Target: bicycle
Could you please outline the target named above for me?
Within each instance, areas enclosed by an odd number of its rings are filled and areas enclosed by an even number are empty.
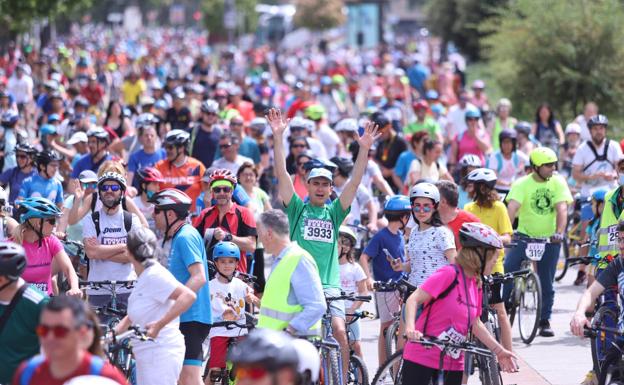
[[[458,351],[463,351],[472,355],[482,356],[490,360],[496,360],[490,350],[482,348],[471,342],[467,341],[457,343],[447,339],[441,340],[430,336],[426,336],[420,340],[414,342],[430,347],[438,347],[440,350],[439,367],[439,371],[437,380],[432,380],[432,384],[440,385],[444,385],[444,372],[443,368],[444,358],[451,350]],[[399,350],[392,355],[378,370],[373,380],[372,385],[403,385],[402,375],[403,361],[403,350]]]
[[[109,362],[118,368],[133,385],[137,385],[136,370],[136,364],[133,356],[131,342],[134,338],[141,341],[153,341],[153,339],[147,336],[146,331],[138,325],[133,325],[126,331],[119,334],[115,333],[114,328],[110,328],[108,332],[101,338],[101,342],[104,347],[105,353]]]
[[[346,314],[346,318],[351,317],[353,318],[347,323],[347,336],[349,343],[350,350],[349,369],[347,384],[352,385],[369,385],[369,379],[367,367],[363,358],[354,353],[355,351],[351,342],[352,337],[352,333],[349,331],[348,326],[356,322],[360,319],[368,318],[373,319],[375,315],[366,311],[357,311],[351,314]]]
[[[405,303],[407,299],[417,288],[404,278],[394,282],[375,282],[373,286],[375,291],[387,291],[389,292],[398,291],[401,296],[401,302]],[[385,338],[386,344],[385,348],[387,357],[389,357],[397,350],[401,317],[402,312],[400,310],[394,314],[394,319],[391,325],[383,331]]]
[[[108,327],[113,328],[126,314],[126,309],[121,308],[118,304],[117,297],[117,290],[122,288],[127,289],[133,289],[135,282],[134,280],[126,281],[104,280],[106,281],[82,281],[78,284],[81,289],[101,290],[107,291],[111,296],[109,303],[103,306],[94,309],[102,321],[103,319]]]
[[[601,366],[598,377],[599,379],[599,385],[620,385],[624,383],[624,360],[622,360],[623,347],[621,339],[624,335],[624,333],[617,328],[606,327],[602,326],[592,326],[585,329],[585,336],[592,338],[596,338],[598,334],[607,333],[620,337],[618,342],[611,342],[611,347],[614,353],[607,356]]]
[[[560,281],[565,275],[570,266],[570,262],[579,257],[580,250],[587,245],[585,244],[581,244],[581,222],[580,211],[581,203],[580,198],[577,197],[571,211],[568,214],[568,222],[566,228],[566,236],[563,241],[555,275],[555,281]]]

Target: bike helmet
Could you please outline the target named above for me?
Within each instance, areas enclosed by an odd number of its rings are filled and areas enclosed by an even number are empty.
[[[465,119],[475,118],[477,119],[481,118],[481,111],[476,108],[468,108],[465,113]]]
[[[39,165],[46,165],[53,161],[61,161],[63,158],[59,153],[54,150],[45,150],[36,154],[36,156],[35,160],[38,166]]]
[[[10,128],[15,126],[17,123],[19,119],[19,117],[18,113],[13,110],[9,110],[2,115],[1,122],[2,126]]]
[[[551,149],[547,147],[538,147],[531,151],[529,158],[532,166],[539,167],[543,165],[546,164],[556,163],[558,160],[556,153]]]
[[[503,129],[499,134],[499,144],[503,142],[504,139],[511,139],[513,144],[514,149],[516,146],[517,135],[516,132],[510,129]]]
[[[608,123],[608,119],[605,115],[599,114],[594,116],[593,116],[588,120],[587,124],[588,128],[590,128],[596,125],[603,125],[608,128],[609,121]]]
[[[514,127],[517,133],[521,133],[527,136],[529,136],[531,132],[531,128],[532,128],[530,123],[525,121],[522,121],[517,123]]]
[[[352,246],[356,244],[357,240],[357,237],[355,233],[350,227],[346,226],[340,226],[339,230],[339,234],[340,236],[344,236],[351,240]]]
[[[415,101],[412,105],[412,107],[414,111],[419,110],[427,110],[429,107],[428,101],[420,99],[422,100]]]
[[[138,117],[135,125],[137,129],[140,129],[144,127],[150,127],[158,124],[159,120],[154,114],[150,113],[143,113]]]
[[[352,159],[351,158],[341,157],[334,157],[329,160],[336,165],[339,172],[343,177],[348,178],[351,173],[354,167],[354,163]]]
[[[434,184],[426,182],[422,182],[424,183],[419,183],[413,186],[410,190],[410,194],[409,198],[411,204],[417,198],[421,197],[424,198],[428,198],[432,200],[437,205],[440,200],[440,194],[438,188]]]
[[[29,155],[33,155],[37,153],[37,151],[33,146],[28,143],[19,143],[14,147],[15,152],[21,152],[25,153]]]
[[[245,339],[231,348],[228,354],[227,359],[235,364],[261,365],[271,372],[285,367],[291,367],[296,368],[299,362],[296,351],[292,344],[293,340],[287,333],[264,328],[258,328],[251,331]]]
[[[259,117],[252,119],[249,125],[252,130],[263,132],[265,131],[268,125],[267,119],[260,117]]]
[[[125,192],[127,186],[126,184],[126,180],[124,176],[118,173],[114,172],[105,172],[105,173],[101,175],[98,179],[98,189],[104,182],[109,181],[113,181],[118,183]]]
[[[7,205],[8,199],[8,195],[5,189],[0,186],[0,207],[3,207]]]
[[[472,154],[465,154],[459,161],[459,165],[460,165],[462,169],[469,167],[474,167],[479,168],[483,167],[483,165],[479,156]]]
[[[439,97],[439,95],[437,91],[435,90],[428,90],[425,95],[425,98],[428,100],[437,100]]]
[[[61,217],[62,213],[58,207],[48,199],[40,197],[30,197],[18,202],[19,204],[18,217],[21,224],[32,218],[44,218]]]
[[[322,105],[318,104],[314,104],[309,106],[305,109],[304,114],[305,118],[315,121],[319,121],[320,120],[324,117],[326,113],[325,109]]]
[[[230,170],[226,169],[216,169],[211,172],[210,176],[210,180],[209,184],[211,185],[216,182],[222,180],[230,182],[233,186],[234,188],[237,184],[237,178]]]
[[[296,116],[290,121],[289,125],[291,132],[298,129],[302,129],[307,130],[308,126],[304,119],[298,116]]]
[[[336,132],[351,132],[356,133],[360,130],[359,129],[358,123],[356,119],[348,118],[347,119],[343,119],[336,124],[335,129]]]
[[[605,199],[606,194],[609,190],[607,189],[602,188],[595,190],[592,194],[592,199],[598,202],[603,202]]]
[[[581,133],[581,128],[579,124],[575,122],[574,122],[567,124],[564,134],[567,135],[572,134],[576,134],[580,135]]]
[[[467,181],[474,183],[485,183],[488,187],[492,188],[496,185],[497,177],[494,171],[490,169],[486,168],[479,168],[470,172],[466,177]]]
[[[164,183],[164,179],[160,171],[153,167],[145,167],[138,170],[136,174],[140,184],[145,183],[149,183],[153,182],[160,183]]]
[[[475,248],[501,249],[504,247],[502,241],[497,233],[490,227],[484,224],[475,222],[463,223],[459,231],[459,237],[462,247]]]
[[[190,197],[185,193],[177,189],[171,188],[167,188],[160,191],[153,196],[149,201],[149,202],[154,204],[156,208],[161,209],[167,209],[184,211],[188,212],[188,209],[192,206],[192,201]]]
[[[205,113],[209,113],[216,114],[219,112],[219,105],[217,101],[210,99],[202,102],[201,107],[201,112]]]
[[[214,247],[212,255],[212,260],[216,260],[219,258],[226,258],[224,257],[234,258],[240,261],[240,251],[237,245],[230,241],[219,241]]]
[[[297,370],[300,376],[304,378],[304,384],[310,382],[315,383],[319,380],[320,368],[320,356],[318,351],[312,343],[301,338],[292,340],[292,346],[295,348],[299,362],[297,366]],[[309,382],[305,381],[309,379]]]
[[[387,199],[384,205],[384,215],[393,214],[408,214],[412,211],[410,200],[407,196],[403,195],[396,195]]]
[[[42,125],[39,131],[41,136],[50,135],[55,135],[57,134],[57,130],[55,126],[50,124],[46,124]]]
[[[179,129],[175,129],[167,133],[164,141],[165,145],[184,146],[188,144],[190,140],[190,136],[188,132]]]
[[[0,242],[0,275],[7,277],[12,282],[17,280],[21,276],[27,265],[27,259],[26,261],[25,251],[22,246],[12,242]]]
[[[109,140],[109,135],[107,131],[101,127],[93,127],[87,131],[87,138],[94,137],[100,140],[108,142]]]

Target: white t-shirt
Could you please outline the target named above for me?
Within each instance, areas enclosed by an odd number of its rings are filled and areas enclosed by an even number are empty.
[[[87,214],[82,222],[83,226],[83,238],[97,238],[99,244],[104,245],[109,245],[126,244],[127,240],[127,233],[124,227],[123,214],[121,207],[119,207],[117,212],[112,215],[107,215],[103,209],[96,210],[100,213],[100,233],[97,237],[95,226],[93,222],[91,214]],[[131,263],[119,263],[107,260],[97,259],[90,259],[88,281],[119,280],[133,280],[137,278],[133,267]],[[132,213],[132,228],[142,226],[137,216]],[[100,290],[89,290],[87,294],[94,295],[107,295],[110,293]],[[130,292],[126,289],[120,289],[119,293]]]
[[[580,138],[584,141],[589,140],[591,140],[591,135],[589,129],[587,125],[587,120],[583,114],[581,114],[574,120],[578,123],[581,128]]]
[[[150,229],[154,232],[156,232],[156,228],[155,221],[153,213],[154,213],[154,205],[150,203],[144,204],[139,194],[133,198],[134,205],[135,204],[139,211],[143,214],[146,219]]]
[[[447,249],[455,249],[455,243],[454,236],[450,229],[445,226],[435,227],[431,227],[423,231],[418,231],[418,226],[416,223],[412,231],[411,229],[407,247],[407,253],[411,269],[409,277],[409,282],[416,286],[420,286],[429,276],[441,267],[448,265],[448,260],[444,254]]]
[[[361,215],[363,210],[366,209],[366,205],[372,200],[372,196],[369,191],[363,185],[359,185],[357,190],[355,198],[352,203],[350,212],[345,221],[346,224],[361,224]],[[339,197],[341,195],[344,188],[344,185],[340,187],[334,186],[334,190]]]
[[[211,166],[211,169],[226,169],[230,171],[234,174],[237,174],[239,168],[242,164],[246,162],[254,164],[253,160],[245,156],[239,154],[234,162],[229,161],[222,157],[215,159]]]
[[[462,109],[460,105],[458,104],[451,106],[447,115],[448,121],[451,126],[447,132],[447,135],[452,138],[456,135],[461,135],[467,128],[465,118],[465,114],[468,109],[475,109],[476,107],[470,103],[466,103],[466,108]]]
[[[358,294],[357,283],[361,281],[366,279],[366,275],[363,270],[361,266],[357,263],[349,263],[339,264],[340,268],[341,289],[347,294]],[[345,301],[345,309],[349,309],[353,302],[354,301]]]
[[[621,149],[617,141],[610,140],[607,155],[607,161],[596,161],[590,164],[596,157],[590,148],[587,141],[582,143],[577,150],[572,162],[573,167],[580,165],[582,169],[590,165],[586,170],[582,172],[585,175],[590,175],[599,172],[614,172],[618,161],[622,155]],[[617,187],[617,180],[607,181],[603,179],[585,181],[581,186],[581,197],[589,197],[596,190],[600,188],[607,188],[611,189]],[[600,157],[604,152],[605,140],[600,146],[596,147],[596,152]]]
[[[319,129],[316,131],[316,135],[320,140],[325,148],[327,157],[331,158],[337,155],[337,145],[340,144],[340,139],[336,133],[329,126],[325,125],[321,125]]]
[[[382,175],[381,169],[373,159],[369,159],[367,165],[364,176],[363,176],[361,184],[369,191],[372,191],[372,184],[373,178],[377,175]]]
[[[162,318],[174,304],[174,300],[168,299],[171,295],[180,284],[170,272],[158,263],[154,263],[143,271],[143,273],[138,277],[133,291],[130,295],[128,301],[128,315],[133,325],[137,324],[144,328],[147,324],[155,322]],[[133,341],[132,345],[133,349],[148,349],[155,346],[168,348],[171,347],[184,347],[184,338],[179,329],[179,317],[177,317],[162,328],[154,341]]]
[[[26,103],[30,102],[32,98],[33,82],[32,77],[23,74],[21,78],[18,78],[15,76],[10,77],[7,84],[7,89],[10,94],[15,98],[15,103]]]
[[[245,297],[247,293],[251,291],[251,288],[238,278],[233,278],[230,283],[221,283],[218,278],[214,278],[209,282],[212,314],[213,318],[213,322],[230,321],[236,321],[242,324],[246,323],[245,314]],[[247,334],[247,329],[234,328],[229,330],[224,327],[215,327],[210,330],[210,337],[220,336],[229,337],[234,337]]]
[[[417,172],[420,173],[420,179],[428,179],[436,183],[440,178],[441,175],[446,173],[447,171],[446,167],[438,161],[434,162],[430,165],[428,165],[424,162],[418,159],[414,159],[411,163],[408,175],[410,175]]]
[[[490,155],[485,165],[496,172],[498,181],[502,181],[506,183],[510,183],[522,176],[525,175],[525,165],[528,164],[528,158],[522,151],[516,151],[516,155],[507,159],[501,154],[497,152]],[[509,190],[511,186],[503,186],[497,183],[496,188],[507,190]],[[502,165],[499,165],[499,160],[502,160]],[[516,162],[513,162],[515,158]]]

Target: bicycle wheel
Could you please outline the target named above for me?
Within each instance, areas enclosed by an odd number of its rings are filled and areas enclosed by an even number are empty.
[[[521,295],[524,278],[522,277],[516,277],[513,282],[513,287],[511,293],[510,293],[508,314],[509,316],[510,324],[512,327],[516,318],[517,310],[520,304],[520,295]]]
[[[368,371],[363,359],[356,355],[352,354],[349,361],[349,372],[347,378],[347,384],[352,385],[369,385]]]
[[[542,302],[541,286],[537,274],[531,272],[526,277],[521,285],[520,302],[518,308],[518,321],[520,336],[523,342],[527,344],[531,343],[535,337],[538,329],[540,318]]]
[[[390,357],[397,349],[398,334],[399,330],[400,322],[397,318],[385,331],[385,343],[386,357]]]
[[[602,370],[600,371],[599,380],[599,385],[620,385],[624,384],[624,364],[621,359],[622,359],[621,355],[611,355],[605,359]]]
[[[564,238],[561,246],[555,274],[555,281],[560,281],[565,275],[568,269],[568,260],[570,256],[570,243],[567,238]]]
[[[498,364],[495,358],[484,357],[477,354],[476,358],[477,366],[479,370],[479,376],[480,380],[483,385],[502,385],[502,378]],[[500,341],[499,331],[494,326],[491,320],[483,324],[493,337]],[[477,345],[486,348],[481,342],[477,340]]]
[[[327,357],[328,361],[328,371],[326,379],[328,380],[327,384],[332,385],[341,385],[343,381],[342,378],[342,363],[339,350],[335,348],[331,348],[328,353]]]
[[[598,377],[607,352],[612,342],[616,337],[611,333],[601,331],[596,337],[592,337],[590,345],[594,370]],[[591,321],[591,327],[610,327],[614,328],[617,327],[618,319],[617,313],[616,313],[610,308],[603,305],[597,311]]]
[[[402,376],[403,357],[402,359],[403,350],[399,350],[392,355],[387,361],[380,366],[373,380],[372,385],[402,385]]]

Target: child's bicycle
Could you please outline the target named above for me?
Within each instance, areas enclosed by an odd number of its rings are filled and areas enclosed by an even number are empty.
[[[386,292],[392,292],[396,291],[401,298],[401,303],[405,303],[407,299],[417,288],[406,280],[407,279],[403,278],[394,282],[375,282],[373,286],[375,291]],[[402,312],[400,310],[394,314],[393,322],[383,331],[386,343],[385,350],[386,348],[386,356],[389,357],[397,350],[397,344],[399,340],[399,333],[401,316]]]
[[[352,342],[353,337],[348,327],[359,320],[367,318],[370,319],[374,319],[375,315],[367,311],[359,311],[359,310],[354,313],[345,314],[347,318],[352,317],[350,321],[347,322],[347,336],[350,348],[349,369],[347,380],[347,384],[352,385],[369,385],[369,374],[364,359],[356,354],[355,353]]]

